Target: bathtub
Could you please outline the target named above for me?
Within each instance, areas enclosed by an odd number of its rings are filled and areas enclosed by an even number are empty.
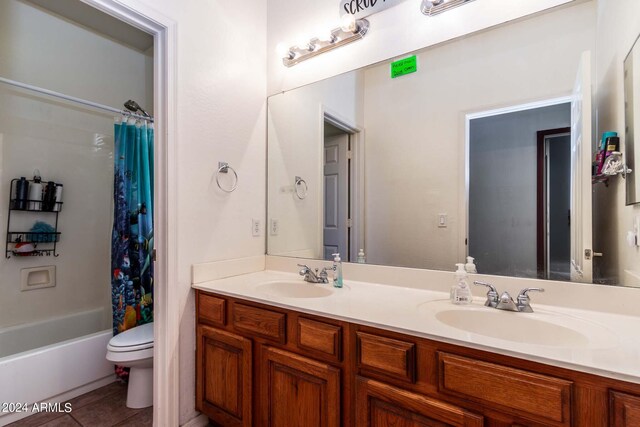
[[[112,334],[111,329],[98,332],[104,321],[104,309],[97,309],[24,325],[0,329],[0,405],[10,403],[32,406],[35,402],[62,402],[107,384],[115,380],[113,365],[105,360],[106,348]],[[9,409],[0,407],[0,427],[32,414],[23,412],[2,412]]]

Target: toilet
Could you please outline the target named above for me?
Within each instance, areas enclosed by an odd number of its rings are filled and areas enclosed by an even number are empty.
[[[153,326],[152,322],[125,331],[111,338],[107,347],[106,359],[114,364],[130,368],[126,406],[130,408],[145,408],[153,405],[153,349],[154,345]]]

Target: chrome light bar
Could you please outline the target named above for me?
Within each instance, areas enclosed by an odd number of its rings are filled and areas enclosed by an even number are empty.
[[[430,16],[434,16],[470,2],[474,0],[422,0],[421,11],[424,15]]]
[[[346,31],[342,28],[337,28],[331,31],[328,39],[324,40],[317,38],[312,38],[309,43],[303,46],[291,46],[283,59],[284,66],[290,67],[299,63],[336,48],[353,42],[362,39],[366,34],[369,28],[369,22],[365,19],[360,19],[355,22],[355,26],[353,31]]]

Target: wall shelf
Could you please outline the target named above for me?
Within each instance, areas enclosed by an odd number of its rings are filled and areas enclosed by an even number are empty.
[[[58,219],[63,203],[53,201],[49,202],[41,200],[18,199],[14,197],[16,184],[19,180],[14,178],[10,184],[8,217],[7,222],[5,255],[8,260],[11,256],[20,257],[45,256],[51,256],[58,257],[57,248],[57,244],[60,240],[61,234],[58,230]],[[30,215],[37,216],[44,215],[54,219],[53,232],[19,231],[12,229],[12,222],[13,218],[16,214],[21,215]],[[21,244],[32,244],[34,249],[27,252],[18,251],[16,247]],[[30,186],[34,181],[28,180]]]

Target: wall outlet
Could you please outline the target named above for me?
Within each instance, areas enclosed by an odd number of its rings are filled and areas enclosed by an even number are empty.
[[[252,236],[255,237],[259,237],[261,232],[261,221],[258,219],[252,219]]]
[[[448,220],[447,215],[446,213],[440,213],[442,214],[438,214],[438,227],[441,228],[447,228],[448,224]]]
[[[278,235],[279,229],[279,220],[277,219],[272,218],[270,221],[270,225],[269,229],[270,233],[271,236],[275,236]]]

